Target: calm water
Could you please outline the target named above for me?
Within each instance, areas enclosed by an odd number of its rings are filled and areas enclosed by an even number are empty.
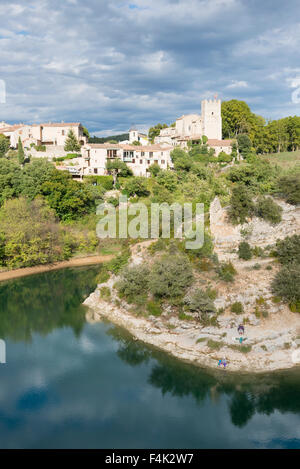
[[[0,284],[0,338],[5,339],[7,347],[7,364],[0,367],[0,448],[137,448],[141,447],[150,448],[238,448],[242,447],[275,448],[300,448],[300,369],[293,372],[255,377],[234,377],[222,371],[210,373],[179,362],[159,352],[134,341],[123,331],[110,324],[89,325],[85,323],[82,301],[94,287],[95,268],[68,269]]]

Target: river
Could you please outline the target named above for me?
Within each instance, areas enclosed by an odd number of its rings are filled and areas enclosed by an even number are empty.
[[[134,340],[124,331],[109,323],[87,324],[82,302],[95,287],[96,267],[60,270],[0,283],[0,338],[6,342],[6,364],[0,364],[0,448],[300,448],[300,370],[255,376],[233,375],[223,370],[207,371],[181,362]]]

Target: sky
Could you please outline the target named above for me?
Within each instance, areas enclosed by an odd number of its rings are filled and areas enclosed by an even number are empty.
[[[202,99],[211,98],[217,93],[222,100],[236,99],[245,100],[253,112],[270,119],[300,114],[300,0],[73,0],[0,0],[0,121],[32,123],[49,122],[82,122],[92,135],[105,136],[126,132],[133,125],[143,131],[159,122],[171,123],[182,114],[200,113]]]

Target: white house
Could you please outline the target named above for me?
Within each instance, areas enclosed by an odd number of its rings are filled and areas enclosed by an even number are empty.
[[[10,145],[12,148],[16,148],[20,137],[24,147],[29,147],[31,144],[38,145],[64,146],[69,132],[72,129],[80,144],[83,145],[87,143],[87,139],[83,132],[83,126],[79,123],[66,123],[63,122],[59,123],[49,123],[28,125],[24,124],[19,124],[7,127],[0,128],[0,132],[10,137]]]
[[[81,175],[107,175],[106,166],[107,161],[112,160],[119,159],[125,162],[132,171],[135,176],[149,176],[148,168],[154,163],[156,163],[163,169],[173,168],[170,153],[173,147],[163,147],[159,145],[140,146],[125,144],[112,144],[106,143],[104,144],[87,144],[82,149],[82,157],[76,159],[76,163]]]

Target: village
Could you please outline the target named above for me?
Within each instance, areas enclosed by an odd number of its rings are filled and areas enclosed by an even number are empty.
[[[173,169],[171,152],[176,146],[185,149],[191,144],[195,144],[203,140],[209,148],[213,149],[216,157],[222,152],[230,155],[232,150],[232,139],[222,140],[221,100],[216,98],[209,100],[203,100],[201,104],[201,115],[193,114],[184,115],[176,119],[175,125],[162,129],[159,136],[155,137],[154,142],[150,141],[147,135],[134,128],[129,129],[129,139],[118,143],[90,144],[82,123],[47,123],[30,125],[26,124],[10,125],[0,121],[0,133],[4,135],[10,139],[10,148],[16,149],[20,140],[27,156],[50,159],[59,158],[60,162],[56,164],[57,169],[66,170],[70,172],[73,178],[81,180],[84,176],[93,175],[107,175],[107,161],[118,159],[126,163],[135,176],[149,176],[149,167],[155,163],[162,169]],[[70,152],[65,150],[65,146],[70,130],[75,136],[81,149],[73,159],[63,160]]]

